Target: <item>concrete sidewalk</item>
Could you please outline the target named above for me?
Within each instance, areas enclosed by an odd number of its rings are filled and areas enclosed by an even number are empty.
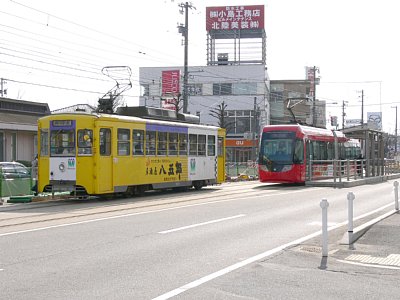
[[[203,299],[324,299],[399,299],[400,261],[400,214],[397,212],[375,224],[351,246],[339,243],[344,232],[343,228],[334,232],[329,232],[329,257],[322,257],[321,250],[321,237],[317,237],[302,244],[297,245],[279,252],[260,261],[253,263],[208,283],[201,287],[201,295]],[[190,294],[183,293],[178,299],[192,299]]]

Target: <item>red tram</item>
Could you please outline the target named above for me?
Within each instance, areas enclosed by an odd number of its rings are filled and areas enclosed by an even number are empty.
[[[354,159],[359,158],[361,152],[360,143],[356,140],[347,138],[342,132],[319,128],[305,126],[294,124],[288,125],[270,125],[264,127],[260,141],[258,166],[259,174],[259,179],[261,182],[284,183],[304,183],[308,177],[309,167],[308,162],[310,158],[313,162],[312,166],[313,178],[317,177],[328,176],[333,172],[333,159]]]

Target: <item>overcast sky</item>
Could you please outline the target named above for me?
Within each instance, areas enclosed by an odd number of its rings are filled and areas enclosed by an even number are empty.
[[[97,104],[97,99],[113,87],[114,83],[101,73],[103,66],[122,65],[131,67],[133,89],[126,93],[126,105],[137,105],[139,93],[138,74],[139,67],[183,66],[183,55],[182,36],[178,33],[177,25],[184,22],[184,16],[178,12],[180,1],[162,0],[134,1],[48,0],[0,0],[0,77],[9,79],[7,85],[9,97],[49,103],[51,110],[80,103]],[[267,66],[270,79],[305,79],[305,66],[317,66],[320,70],[321,83],[317,88],[317,98],[327,101],[327,115],[336,115],[341,122],[342,101],[348,101],[346,111],[348,119],[361,119],[361,90],[364,90],[364,121],[368,112],[382,112],[384,131],[395,132],[395,110],[392,106],[400,105],[397,89],[400,47],[397,39],[400,26],[397,1],[345,0],[328,1],[314,0],[253,0],[194,0],[189,16],[189,66],[206,66],[206,47],[205,10],[207,6],[265,5],[265,28],[267,36]]]

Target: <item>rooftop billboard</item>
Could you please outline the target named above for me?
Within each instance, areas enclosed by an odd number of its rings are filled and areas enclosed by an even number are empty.
[[[210,7],[206,7],[206,31],[217,30],[241,30],[260,29],[264,29],[264,5],[253,5],[251,6],[232,6]]]

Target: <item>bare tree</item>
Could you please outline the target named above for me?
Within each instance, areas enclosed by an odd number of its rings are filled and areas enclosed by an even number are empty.
[[[225,117],[225,113],[227,106],[223,100],[217,107],[210,110],[210,115],[218,120],[218,126],[222,128],[224,128],[228,131],[234,128],[234,122],[230,121]]]

